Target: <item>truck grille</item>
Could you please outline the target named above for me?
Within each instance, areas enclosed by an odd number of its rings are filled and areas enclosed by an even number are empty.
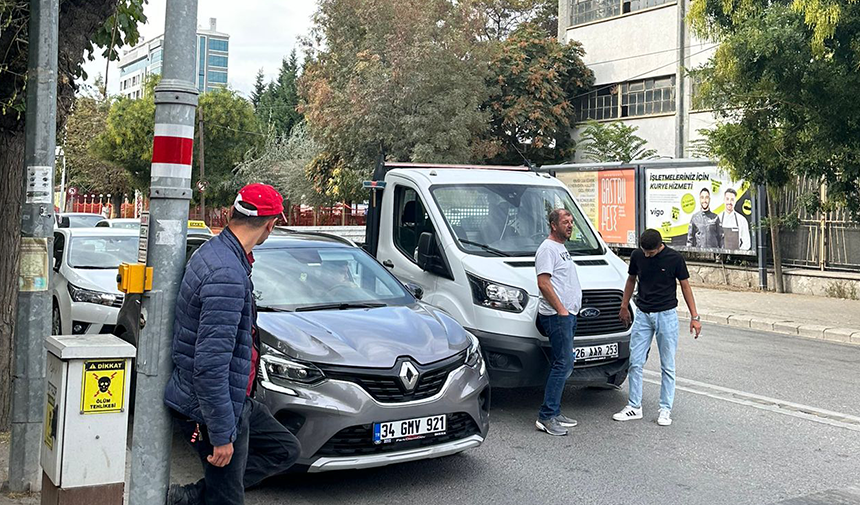
[[[373,428],[372,424],[359,425],[343,429],[326,442],[315,455],[332,457],[369,455],[393,452],[436,445],[461,439],[480,433],[479,427],[469,414],[462,412],[448,415],[446,433],[421,439],[384,444],[373,444]]]
[[[623,296],[623,292],[619,290],[583,290],[582,309],[593,308],[600,310],[599,316],[592,318],[585,318],[581,315],[577,319],[577,324],[575,336],[591,336],[625,332],[630,328],[620,320],[618,316]]]
[[[321,369],[328,378],[351,382],[358,384],[376,400],[385,403],[398,403],[426,399],[438,394],[446,381],[449,373],[463,365],[466,358],[466,351],[451,357],[428,365],[421,365],[411,360],[419,374],[417,383],[412,391],[407,390],[399,376],[401,364],[406,359],[399,359],[395,366],[388,369],[349,367],[325,365],[320,365]]]

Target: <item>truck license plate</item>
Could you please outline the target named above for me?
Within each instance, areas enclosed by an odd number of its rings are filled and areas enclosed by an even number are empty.
[[[612,343],[603,345],[584,347],[579,347],[574,349],[575,353],[575,361],[588,361],[602,359],[617,358],[619,353],[618,348],[618,343]]]

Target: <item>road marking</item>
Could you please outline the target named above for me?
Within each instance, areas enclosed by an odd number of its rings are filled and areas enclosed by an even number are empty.
[[[705,383],[689,379],[676,378],[676,389],[679,390],[772,412],[833,426],[860,432],[860,417],[791,402]],[[649,370],[643,370],[643,381],[653,384],[660,385],[661,373]]]

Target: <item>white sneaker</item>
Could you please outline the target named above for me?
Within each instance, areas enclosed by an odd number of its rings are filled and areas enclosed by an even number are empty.
[[[624,407],[621,411],[613,415],[613,419],[617,421],[621,421],[638,420],[643,418],[642,408],[634,408],[628,405]]]
[[[657,424],[661,426],[668,426],[672,424],[672,420],[670,416],[671,410],[663,408],[659,410],[659,415],[657,420]]]

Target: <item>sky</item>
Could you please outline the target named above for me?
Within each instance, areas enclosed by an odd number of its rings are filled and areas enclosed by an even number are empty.
[[[296,48],[301,60],[301,50],[297,38],[308,34],[311,24],[311,17],[316,9],[316,1],[310,0],[198,0],[198,26],[209,28],[209,18],[217,18],[217,31],[230,34],[228,85],[247,97],[252,89],[257,71],[263,67],[267,82],[276,77],[283,58]],[[143,42],[163,33],[165,16],[166,0],[149,0],[144,11],[148,19],[147,23],[139,27]],[[105,72],[105,59],[99,55],[93,62],[87,62],[84,67],[89,78],[87,82],[92,83],[96,76]],[[116,62],[111,62],[108,81],[109,94],[117,94],[119,90],[119,74]]]

